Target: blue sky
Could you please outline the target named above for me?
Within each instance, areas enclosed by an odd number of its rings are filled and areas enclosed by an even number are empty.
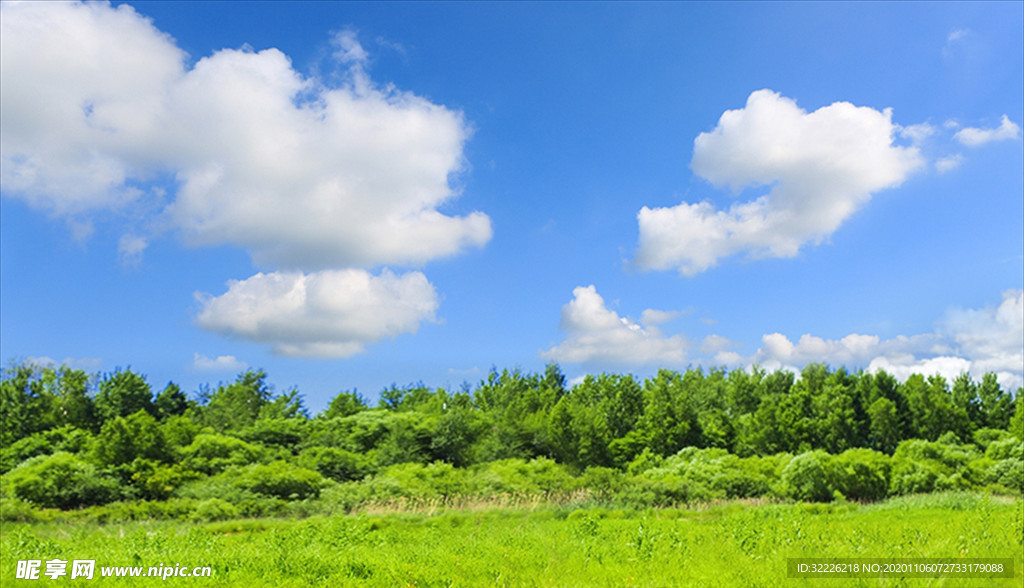
[[[659,368],[766,366],[798,369],[810,361],[895,373],[996,373],[1008,388],[1024,384],[1024,162],[1020,129],[1024,116],[1024,5],[1017,3],[515,3],[147,2],[135,4],[8,4],[2,6],[2,197],[0,201],[0,340],[3,359],[63,362],[97,373],[131,365],[158,389],[171,379],[189,391],[232,378],[244,368],[264,368],[279,392],[297,386],[314,412],[340,391],[355,389],[371,399],[391,383],[452,387],[479,382],[493,366],[534,371],[555,360],[571,380],[600,370],[648,376]]]

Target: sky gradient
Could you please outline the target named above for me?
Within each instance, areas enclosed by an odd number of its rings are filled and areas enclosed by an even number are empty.
[[[1017,3],[490,3],[172,2],[70,4],[4,2],[2,9],[2,177],[0,207],[0,339],[2,360],[56,362],[100,373],[131,365],[159,389],[171,379],[190,392],[262,367],[278,392],[297,387],[314,413],[340,391],[355,389],[372,400],[389,384],[451,387],[479,382],[492,367],[536,371],[555,360],[571,380],[602,370],[648,376],[660,368],[765,366],[798,369],[809,362],[909,375],[995,372],[1011,390],[1024,383],[1024,5]]]

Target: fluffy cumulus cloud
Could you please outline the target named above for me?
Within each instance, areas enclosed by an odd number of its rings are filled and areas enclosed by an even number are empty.
[[[979,379],[984,373],[993,372],[1004,387],[1011,389],[1024,385],[1024,291],[1012,290],[1003,293],[1002,300],[998,305],[977,309],[956,309],[949,311],[938,324],[934,333],[898,337],[886,340],[873,335],[852,334],[835,341],[805,334],[795,343],[779,332],[762,336],[761,346],[751,357],[729,350],[718,351],[713,357],[717,363],[728,365],[760,364],[766,368],[798,370],[809,362],[821,362],[853,368],[862,367],[871,372],[883,370],[903,379],[914,373],[929,375],[938,374],[950,381],[964,371]],[[724,343],[716,340],[714,350],[727,348]]]
[[[987,129],[971,127],[966,127],[961,129],[955,133],[954,138],[963,144],[970,147],[975,147],[996,141],[1017,139],[1020,135],[1020,127],[1003,114],[999,127]]]
[[[792,100],[767,89],[752,93],[743,109],[725,111],[714,129],[695,138],[692,170],[715,186],[738,192],[750,187],[771,186],[766,193],[753,200],[739,202],[722,211],[708,201],[662,208],[642,208],[638,215],[639,243],[633,264],[644,270],[676,269],[684,275],[694,275],[716,265],[720,259],[743,252],[755,257],[792,257],[807,243],[819,243],[833,232],[879,190],[897,186],[925,162],[916,147],[894,144],[900,127],[892,122],[891,112],[839,102],[808,113]]]
[[[561,327],[567,333],[564,341],[540,354],[545,358],[566,363],[580,363],[618,365],[678,365],[684,363],[689,342],[681,335],[665,336],[656,325],[671,319],[676,314],[663,311],[646,310],[640,322],[635,322],[607,308],[604,300],[597,292],[594,286],[576,287],[573,292],[574,298],[563,307],[561,314]]]
[[[174,174],[179,187],[165,215],[191,244],[235,244],[250,250],[257,262],[304,269],[396,263],[420,263],[487,242],[492,234],[488,217],[480,212],[455,217],[440,213],[437,208],[458,194],[448,180],[463,168],[462,148],[471,131],[461,114],[410,93],[375,85],[361,68],[367,54],[351,31],[337,34],[338,60],[351,65],[345,82],[332,88],[316,77],[303,77],[280,50],[222,50],[186,68],[185,55],[171,39],[126,5],[45,3],[3,4],[3,186],[6,191],[58,215],[122,204],[140,196],[139,182],[158,172]]]
[[[191,246],[233,245],[244,248],[260,266],[288,273],[260,274],[233,284],[224,296],[207,300],[198,322],[205,328],[272,343],[285,354],[346,356],[356,352],[369,340],[415,330],[418,320],[433,315],[437,296],[422,274],[368,276],[334,269],[420,264],[485,244],[492,235],[489,217],[478,211],[455,216],[438,210],[460,194],[452,179],[464,169],[463,148],[472,130],[460,113],[389,85],[376,84],[365,71],[368,55],[353,31],[341,31],[331,40],[336,73],[306,76],[295,70],[287,56],[277,50],[222,49],[191,64],[176,42],[128,6],[103,3],[1,3],[2,12],[2,186],[5,196],[19,198],[48,213],[68,218],[74,226],[88,227],[91,213],[134,205],[150,212],[147,225],[173,229]],[[133,234],[122,239],[118,250],[124,262],[138,262],[151,236]],[[152,180],[174,179],[166,195]],[[369,300],[344,298],[372,293]],[[336,292],[324,291],[327,283],[340,287]],[[343,317],[346,311],[366,312],[359,316]],[[298,289],[311,295],[296,298]]]
[[[229,282],[227,292],[219,296],[197,295],[201,308],[197,318],[198,324],[208,330],[248,341],[271,344],[274,352],[284,356],[347,357],[363,352],[367,344],[405,333],[416,332],[421,322],[434,320],[439,301],[435,289],[422,273],[413,271],[399,276],[385,269],[378,276],[357,268],[309,273],[293,272],[260,273],[245,280]]]

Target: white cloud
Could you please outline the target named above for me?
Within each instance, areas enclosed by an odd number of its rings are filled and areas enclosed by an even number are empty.
[[[615,365],[646,365],[651,364],[676,365],[684,363],[689,342],[681,335],[665,336],[654,323],[662,322],[675,313],[649,310],[642,313],[646,322],[638,323],[621,316],[606,307],[603,299],[597,292],[594,285],[584,287],[578,287],[573,290],[574,298],[561,309],[561,325],[567,336],[563,342],[541,353],[544,358],[567,363],[599,363]]]
[[[334,55],[335,58],[345,63],[354,63],[363,64],[368,60],[369,55],[359,42],[355,31],[349,30],[344,30],[335,34],[332,40],[336,49]]]
[[[374,84],[362,70],[367,56],[354,33],[345,30],[334,37],[338,58],[350,68],[340,85],[330,86],[322,77],[303,77],[281,51],[222,50],[200,60],[187,70],[183,50],[127,5],[46,3],[2,3],[3,190],[58,216],[120,206],[140,198],[145,180],[157,172],[174,174],[179,186],[164,216],[192,245],[234,245],[246,248],[258,263],[305,270],[387,264],[418,264],[487,243],[491,236],[490,219],[480,211],[457,217],[440,213],[437,208],[459,195],[449,180],[464,168],[462,149],[471,132],[461,114],[410,93]]]
[[[940,173],[945,173],[958,167],[964,162],[964,157],[960,154],[955,154],[950,156],[944,157],[936,160],[935,165],[936,170]]]
[[[129,266],[136,265],[141,261],[143,253],[149,244],[146,238],[131,234],[125,234],[119,239],[118,246],[118,253],[121,263]]]
[[[689,277],[716,265],[720,259],[742,252],[754,257],[794,257],[805,243],[819,243],[869,200],[873,192],[898,185],[925,162],[916,147],[894,146],[894,135],[901,129],[891,121],[891,113],[839,102],[807,114],[793,101],[767,89],[752,93],[743,109],[726,111],[713,131],[700,134],[694,141],[693,172],[717,186],[738,192],[746,187],[771,186],[768,193],[749,201],[734,204],[726,210],[717,210],[709,201],[664,208],[642,208],[638,215],[640,237],[634,264],[643,270],[675,268]]]
[[[228,282],[228,291],[220,296],[198,295],[201,307],[196,323],[203,329],[254,342],[270,343],[275,353],[287,356],[330,357],[348,357],[364,351],[366,345],[406,333],[416,333],[421,322],[434,320],[439,301],[435,289],[420,271],[397,275],[385,269],[377,277],[361,269],[329,270],[307,274],[296,272],[259,273],[243,281]]]
[[[964,356],[971,358],[976,368],[982,371],[1007,372],[1024,372],[1024,291],[1010,290],[1003,293],[1003,298],[998,307],[988,307],[980,309],[954,309],[949,312],[940,324],[940,332],[951,338]]]
[[[127,182],[149,173],[152,160],[146,152],[159,134],[158,117],[165,104],[168,87],[181,77],[185,54],[170,39],[126,4],[115,9],[104,3],[85,4],[49,2],[0,3],[0,34],[5,42],[0,57],[0,106],[3,120],[2,149],[2,187],[39,208],[61,215],[123,205],[141,194]]]
[[[948,35],[947,40],[948,43],[953,43],[966,37],[970,33],[970,29],[958,29],[953,31]]]
[[[239,372],[248,368],[248,363],[238,360],[234,355],[218,356],[212,359],[196,352],[191,366],[195,369],[201,371]]]
[[[1006,388],[1013,389],[1024,384],[1024,290],[1011,290],[1003,293],[1003,299],[998,306],[979,309],[953,309],[938,323],[936,332],[883,340],[874,335],[852,334],[835,341],[805,334],[795,343],[779,332],[762,336],[762,345],[753,355],[746,357],[732,351],[724,351],[725,346],[713,343],[704,353],[715,353],[715,362],[727,365],[759,364],[768,369],[796,369],[812,362],[821,362],[853,369],[864,367],[871,372],[884,370],[902,379],[913,373],[928,375],[938,373],[949,380],[966,371],[978,380],[986,372],[996,373],[999,381]]]
[[[1004,114],[1002,117],[999,127],[992,129],[984,129],[972,127],[965,127],[959,130],[954,136],[959,142],[970,147],[976,147],[991,142],[1003,140],[1009,140],[1018,138],[1020,134],[1020,126],[1013,122]]]

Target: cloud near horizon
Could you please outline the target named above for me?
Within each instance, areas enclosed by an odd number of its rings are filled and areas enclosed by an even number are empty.
[[[852,334],[836,340],[828,340],[805,333],[795,344],[780,332],[762,336],[761,346],[752,356],[744,356],[734,351],[722,351],[714,355],[716,363],[735,366],[758,364],[768,369],[783,369],[798,370],[808,363],[819,362],[845,366],[850,369],[863,368],[870,372],[885,371],[902,380],[914,373],[927,375],[938,374],[950,381],[964,371],[977,379],[989,372],[995,373],[1001,385],[1011,390],[1024,385],[1024,290],[1009,290],[1003,293],[1000,304],[979,309],[951,309],[937,324],[935,332],[883,340],[874,335]]]
[[[806,243],[819,244],[868,201],[875,192],[899,185],[925,162],[916,146],[897,146],[894,140],[902,128],[892,122],[891,110],[880,111],[840,101],[810,113],[798,107],[795,101],[767,89],[751,93],[743,109],[725,111],[714,130],[700,134],[695,140],[691,170],[714,186],[739,194],[743,189],[770,186],[765,194],[722,210],[707,201],[659,208],[643,207],[638,214],[639,244],[632,264],[642,270],[678,270],[683,276],[693,276],[718,264],[721,259],[742,253],[752,257],[794,257]]]
[[[644,311],[639,323],[622,316],[606,307],[604,300],[593,285],[573,289],[573,300],[563,306],[561,313],[561,327],[566,333],[566,340],[540,353],[543,358],[566,363],[604,363],[614,365],[660,364],[679,365],[685,361],[689,342],[681,335],[666,336],[656,326],[673,318],[677,313],[649,309]]]

